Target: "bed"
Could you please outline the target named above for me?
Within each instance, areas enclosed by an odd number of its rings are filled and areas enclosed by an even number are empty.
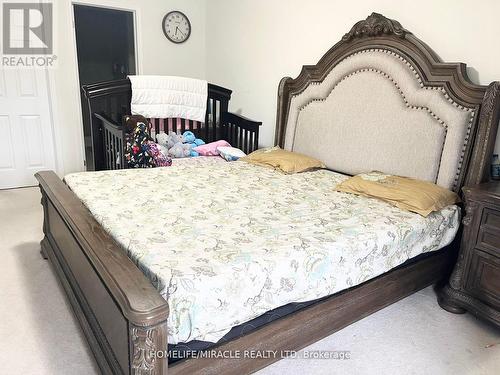
[[[358,23],[313,66],[305,66],[297,79],[285,78],[279,84],[275,142],[282,147],[321,159],[329,169],[288,176],[243,162],[225,163],[205,159],[164,168],[95,172],[65,176],[67,185],[52,172],[38,172],[44,210],[42,255],[49,258],[69,298],[102,372],[122,374],[246,373],[257,370],[431,284],[439,283],[448,276],[460,243],[460,207],[454,205],[425,219],[379,202],[332,191],[335,184],[351,175],[371,169],[428,180],[459,193],[463,186],[489,180],[489,164],[499,120],[499,83],[483,86],[470,83],[464,64],[442,63],[434,52],[396,21],[375,13]],[[186,346],[200,353],[216,353],[169,360],[162,353],[171,345],[194,343],[199,346]],[[121,204],[136,199],[141,212],[128,212]],[[175,182],[159,193],[152,181]],[[310,132],[322,133],[322,142],[311,142]],[[195,255],[200,252],[215,254],[206,260]],[[237,272],[226,276],[228,261]],[[255,351],[277,354],[255,356]],[[188,238],[194,239],[188,248],[184,245]],[[140,189],[134,189],[129,182],[134,180]],[[195,317],[187,326],[185,316]],[[125,223],[133,223],[134,234]]]

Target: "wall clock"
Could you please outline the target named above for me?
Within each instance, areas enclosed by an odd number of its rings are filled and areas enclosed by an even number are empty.
[[[190,36],[191,32],[191,25],[189,20],[186,15],[179,11],[171,11],[164,16],[162,23],[163,31],[165,35],[171,42],[176,43],[182,43],[186,41]]]

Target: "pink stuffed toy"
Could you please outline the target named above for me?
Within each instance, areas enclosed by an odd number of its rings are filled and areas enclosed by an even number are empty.
[[[219,150],[218,152],[217,147],[229,147],[231,146],[227,141],[223,140],[218,140],[220,141],[217,141],[206,144],[194,148],[192,149],[200,154],[198,155],[207,156],[215,156],[219,155]]]

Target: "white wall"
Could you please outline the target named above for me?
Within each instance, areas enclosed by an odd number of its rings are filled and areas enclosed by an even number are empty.
[[[139,72],[143,74],[154,74],[177,75],[204,78],[206,74],[206,42],[205,38],[206,18],[205,0],[81,0],[74,3],[103,6],[136,11]],[[83,147],[78,76],[76,61],[76,48],[74,44],[74,30],[72,26],[72,11],[71,0],[54,0],[56,49],[55,53],[58,57],[58,66],[51,74],[53,95],[55,96],[54,111],[55,125],[58,135],[56,140],[59,144],[60,155],[57,156],[62,162],[62,170],[58,171],[61,175],[72,172],[83,170]],[[181,10],[190,18],[192,25],[192,33],[190,39],[182,45],[176,45],[168,41],[163,34],[161,23],[165,14],[172,10]]]
[[[472,1],[468,0],[429,0],[409,1],[387,0],[361,0],[347,2],[343,0],[294,0],[280,1],[258,0],[209,0],[207,11],[207,76],[210,81],[231,88],[233,95],[230,106],[233,111],[243,110],[246,115],[264,122],[260,140],[263,147],[273,144],[276,109],[276,99],[278,83],[283,76],[296,77],[304,64],[313,64],[348,31],[355,22],[364,18],[374,11],[399,21],[402,25],[428,44],[446,61],[457,61],[466,62],[470,68],[470,76],[476,83],[487,84],[494,80],[500,80],[500,44],[498,28],[498,15],[500,11],[500,0],[490,0]],[[500,152],[500,136],[495,149]]]

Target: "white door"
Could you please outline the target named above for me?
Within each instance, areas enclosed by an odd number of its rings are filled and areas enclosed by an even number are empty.
[[[53,129],[51,121],[51,111],[47,77],[47,73],[44,69],[22,68],[0,69],[0,136],[2,140],[0,144],[0,189],[33,186],[37,184],[34,174],[41,170],[54,170],[56,165],[55,158]]]

